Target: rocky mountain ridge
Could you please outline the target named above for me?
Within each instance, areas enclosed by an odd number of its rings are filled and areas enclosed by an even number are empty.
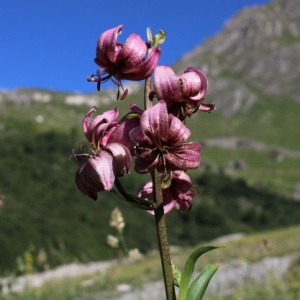
[[[300,59],[300,6],[298,0],[275,0],[266,5],[245,9],[228,21],[221,32],[182,57],[183,58],[174,65],[178,72],[183,72],[186,65],[192,65],[204,71],[208,75],[210,86],[208,97],[211,101],[217,103],[218,109],[222,111],[224,116],[229,116],[239,111],[247,112],[260,98],[288,99],[300,102],[300,87],[298,80],[300,73],[299,63]]]

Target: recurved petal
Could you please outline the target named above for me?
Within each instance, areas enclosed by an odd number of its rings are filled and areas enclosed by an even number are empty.
[[[190,209],[192,202],[192,200],[195,195],[193,192],[189,191],[187,192],[179,195],[176,202],[175,208],[180,211],[186,211]]]
[[[94,182],[98,184],[100,182],[103,186],[104,190],[108,191],[112,190],[114,183],[115,179],[115,175],[113,165],[113,159],[112,155],[108,152],[101,150],[96,155],[89,159],[91,168],[94,172],[92,173],[94,181]]]
[[[170,212],[175,206],[176,205],[176,201],[173,196],[169,189],[165,189],[164,191],[163,189],[163,193],[164,201],[163,199],[164,205],[164,213],[166,214]]]
[[[138,193],[137,197],[142,197],[146,199],[152,200],[153,198],[153,183],[152,181],[148,181],[148,182],[144,184]]]
[[[181,81],[182,97],[184,98],[188,98],[199,95],[198,94],[201,89],[201,80],[199,76],[196,72],[185,72],[185,73],[179,76],[179,77]]]
[[[139,173],[147,173],[153,170],[159,163],[159,156],[157,152],[150,150],[146,155],[142,156],[138,156],[136,157],[135,162],[134,170]]]
[[[93,113],[96,109],[96,107],[93,107],[87,114],[84,118],[83,121],[83,130],[86,137],[90,142],[92,142],[93,136],[98,139],[101,132],[101,131],[106,129],[117,117],[119,112],[117,108],[107,111],[97,116],[91,122],[91,117]]]
[[[213,104],[209,104],[201,103],[198,110],[201,111],[206,112],[210,112],[215,109],[215,107],[216,105],[212,103]]]
[[[143,133],[141,128],[140,125],[130,131],[129,135],[131,139],[134,143],[136,148],[143,147],[141,148],[146,148],[148,147],[153,148],[153,141],[147,136]]]
[[[94,131],[94,130],[101,131],[102,128],[100,127],[100,128],[98,127],[102,124],[107,124],[105,127],[110,124],[117,118],[119,113],[118,108],[114,108],[114,109],[109,110],[102,113],[94,118],[89,127],[89,130]]]
[[[169,123],[168,140],[168,144],[170,145],[174,145],[183,143],[188,139],[191,134],[191,132],[178,118],[171,114],[170,113],[168,117],[169,119]]]
[[[114,174],[115,176],[119,176],[123,174],[124,172],[128,173],[130,169],[131,163],[131,155],[129,149],[123,145],[118,143],[109,143],[104,149],[103,147],[103,151],[108,151],[111,155],[113,158],[113,168]]]
[[[118,55],[116,59],[116,63],[120,62],[124,63],[124,67],[122,69],[123,73],[130,72],[132,68],[136,67],[138,64],[142,63],[144,59],[147,52],[147,47],[145,41],[142,40],[140,36],[134,33],[129,36],[129,37],[118,54]]]
[[[91,117],[92,115],[96,110],[97,109],[94,105],[88,112],[85,116],[82,122],[83,131],[88,140],[90,140],[89,137],[90,137],[89,128],[91,121]]]
[[[117,36],[121,33],[123,25],[119,25],[106,31],[101,34],[98,40],[96,51],[96,59],[98,64],[106,64],[110,61],[111,62],[115,62],[116,52],[118,52],[120,47],[117,44],[116,39],[117,41]]]
[[[164,214],[166,214],[170,212],[175,206],[176,208],[176,202],[177,201],[173,200],[168,203],[164,205]]]
[[[125,147],[119,144],[113,143],[102,149],[95,155],[91,157],[84,163],[80,167],[76,174],[75,180],[77,185],[79,189],[83,194],[88,196],[96,200],[97,198],[97,192],[102,191],[108,191],[112,190],[115,181],[115,177],[121,175],[124,170],[128,172],[130,168],[131,158],[129,150]]]
[[[97,199],[97,191],[105,190],[103,188],[103,186],[98,186],[97,188],[90,182],[89,181],[89,174],[90,176],[89,168],[87,163],[85,163],[81,165],[76,174],[75,179],[76,184],[81,193],[95,200]]]
[[[192,97],[189,98],[192,100],[197,100],[195,101],[203,100],[207,92],[208,88],[208,80],[205,74],[201,71],[195,68],[190,67],[186,69],[184,73],[193,72],[195,72],[199,77],[201,81],[201,86],[199,90],[198,94]]]
[[[152,181],[149,181],[143,185],[140,189],[137,195],[140,198],[142,198],[149,201],[153,202],[153,185]]]
[[[121,123],[116,126],[114,130],[111,134],[108,140],[108,143],[118,143],[122,144],[128,148],[131,153],[135,152],[134,151],[134,143],[130,137],[129,134],[133,129],[139,126],[140,119],[138,115]]]
[[[154,87],[158,100],[166,100],[164,101],[178,100],[178,101],[182,98],[181,94],[180,83],[179,77],[174,73],[173,69],[167,66],[157,66],[154,71]]]
[[[100,151],[97,155],[91,157],[84,163],[80,167],[76,174],[75,180],[77,185],[79,189],[83,194],[88,196],[96,200],[97,198],[97,192],[106,190],[108,191],[112,189],[114,182],[115,177],[113,170],[113,159],[110,153],[104,151]]]
[[[192,143],[187,143],[180,146],[172,149],[172,151],[168,152],[165,156],[167,168],[169,170],[174,170],[172,171],[180,170],[197,169],[200,165],[200,155],[201,145],[195,142],[190,142]]]
[[[177,190],[178,190],[182,193],[188,191],[193,185],[191,179],[187,173],[183,171],[176,171],[172,173],[172,181],[174,181]]]
[[[130,104],[130,108],[132,112],[137,114],[140,115],[145,111],[139,107],[135,104]]]
[[[141,116],[140,125],[143,133],[151,138],[151,136],[157,140],[158,139],[166,141],[168,137],[169,124],[168,123],[168,114],[167,107],[165,101],[161,100],[163,101],[160,101],[155,105],[149,109],[145,110],[144,112]]]
[[[123,70],[123,79],[137,81],[145,79],[151,75],[155,68],[158,62],[160,55],[161,51],[159,47],[155,47],[150,50],[150,52],[148,56],[144,61],[132,68],[127,70]]]

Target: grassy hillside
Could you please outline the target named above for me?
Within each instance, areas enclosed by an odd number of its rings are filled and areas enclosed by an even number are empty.
[[[269,5],[246,10],[231,20],[220,34],[210,39],[190,53],[186,54],[174,67],[180,72],[187,66],[199,67],[209,76],[210,88],[205,103],[217,102],[217,110],[210,114],[198,113],[186,121],[186,125],[193,130],[192,139],[203,144],[200,170],[189,172],[199,187],[199,195],[195,198],[192,211],[183,214],[173,213],[167,216],[171,243],[175,245],[192,245],[223,234],[241,231],[246,232],[275,228],[299,223],[300,175],[299,104],[298,63],[299,33],[296,29],[300,19],[298,0],[278,0]],[[16,263],[26,259],[29,251],[34,258],[43,250],[47,255],[47,264],[51,267],[74,260],[85,261],[110,258],[112,254],[105,242],[109,230],[108,221],[111,210],[117,206],[121,208],[127,220],[126,230],[130,247],[138,247],[145,252],[155,247],[153,217],[145,212],[134,210],[112,194],[102,193],[96,203],[86,198],[75,188],[74,177],[79,162],[68,160],[73,151],[85,150],[86,144],[81,127],[82,119],[91,106],[97,105],[99,112],[118,106],[121,115],[128,111],[128,103],[134,103],[143,107],[142,88],[130,86],[127,100],[115,102],[116,91],[103,90],[99,93],[88,95],[58,93],[51,91],[23,89],[0,92],[0,195],[5,195],[4,204],[0,209],[0,258],[0,273],[22,272]],[[145,176],[132,175],[121,179],[132,194],[146,181]],[[141,227],[144,231],[143,236],[135,234]],[[35,262],[34,266],[36,270],[44,269]]]
[[[299,105],[290,99],[282,100],[266,99],[262,98],[257,106],[253,107],[250,112],[237,114],[233,117],[229,118],[224,118],[216,111],[209,115],[199,114],[186,121],[187,125],[191,127],[193,131],[193,138],[203,143],[202,162],[216,168],[220,167],[224,169],[233,162],[241,160],[244,164],[244,168],[235,170],[231,168],[230,175],[244,178],[253,185],[260,185],[267,186],[271,189],[290,197],[294,195],[299,200],[299,184],[300,172],[298,167],[300,164],[300,142],[297,138],[300,121],[298,117]],[[220,143],[213,146],[208,141],[212,139],[217,139],[219,138],[227,139],[234,138],[238,138],[241,142],[237,145],[223,145]],[[260,147],[255,147],[255,143],[264,144]]]
[[[203,245],[211,244],[223,247],[208,253],[201,257],[196,266],[195,272],[199,272],[206,265],[210,263],[216,263],[220,265],[219,269],[211,281],[205,299],[224,299],[231,300],[244,299],[255,300],[259,299],[290,300],[298,299],[300,295],[300,268],[299,259],[294,260],[287,272],[278,277],[275,273],[281,273],[280,270],[265,273],[261,282],[251,280],[247,275],[237,278],[234,285],[227,276],[228,270],[248,265],[250,271],[254,264],[259,263],[263,266],[264,261],[299,254],[299,245],[297,238],[300,233],[299,226],[273,231],[267,231],[257,234],[247,235],[236,240],[220,242],[215,241],[207,242]],[[109,268],[106,272],[57,280],[53,280],[38,288],[29,288],[21,293],[4,296],[0,296],[0,300],[36,300],[40,299],[49,300],[54,298],[59,299],[118,299],[122,296],[129,296],[124,292],[117,291],[119,284],[127,285],[131,291],[135,291],[134,300],[139,296],[149,282],[152,291],[159,288],[155,283],[161,280],[161,274],[159,257],[157,252],[152,252],[136,262],[124,263],[119,262],[115,265]],[[182,247],[172,251],[172,259],[181,271],[187,257],[195,249]],[[217,277],[223,278],[222,284],[216,285],[219,281]]]
[[[75,260],[84,261],[110,258],[112,254],[105,242],[106,236],[110,231],[108,221],[111,210],[117,205],[121,208],[127,220],[126,230],[130,247],[138,247],[144,252],[156,247],[156,240],[152,238],[154,231],[153,217],[142,211],[134,210],[111,193],[101,193],[98,201],[94,202],[80,194],[74,183],[74,175],[78,166],[78,162],[69,160],[72,150],[86,147],[81,128],[81,120],[88,109],[87,105],[65,105],[64,100],[66,95],[52,93],[52,102],[44,103],[31,101],[26,105],[9,101],[1,102],[1,132],[0,183],[1,193],[5,195],[5,204],[0,210],[1,233],[0,238],[0,256],[7,258],[0,263],[2,273],[17,269],[16,259],[30,250],[35,258],[42,249],[47,252],[47,263],[51,266]],[[198,114],[186,122],[193,127],[195,137],[204,144],[202,155],[202,169],[190,173],[199,187],[199,196],[195,199],[192,211],[180,215],[175,212],[168,216],[170,239],[172,244],[190,245],[227,233],[241,231],[247,232],[295,224],[299,221],[296,213],[300,204],[289,200],[288,193],[297,181],[293,177],[281,178],[278,174],[282,171],[298,174],[295,165],[300,158],[286,158],[280,163],[272,161],[271,152],[242,149],[231,150],[205,146],[205,139],[229,134],[236,136],[252,137],[241,131],[239,126],[231,129],[224,126],[226,121],[216,114]],[[147,178],[133,175],[122,179],[126,187],[134,194]],[[241,170],[226,169],[227,162],[238,159],[245,161],[246,168]],[[248,121],[239,116],[235,121],[245,128]],[[266,143],[271,141],[268,137],[268,129],[273,130],[271,125],[267,124],[262,132],[266,132]],[[136,232],[142,225],[145,234],[137,236]],[[288,123],[288,116],[281,115],[282,124]],[[286,193],[279,193],[274,187],[286,188]],[[129,98],[127,103],[122,102],[122,106],[135,101],[133,96],[133,101]],[[38,122],[38,116],[43,116],[43,122]],[[35,91],[26,90],[21,93],[31,93]],[[35,263],[36,270],[43,268]],[[202,125],[196,128],[197,122]],[[117,104],[111,102],[110,107]],[[98,110],[104,109],[101,105]]]

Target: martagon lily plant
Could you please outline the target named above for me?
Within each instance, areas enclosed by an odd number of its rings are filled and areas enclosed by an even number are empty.
[[[89,153],[74,153],[73,158],[84,157],[84,161],[80,166],[75,177],[76,185],[81,193],[96,200],[100,191],[113,191],[115,187],[123,199],[137,208],[145,210],[154,215],[167,299],[176,299],[176,294],[180,300],[187,299],[192,300],[202,298],[210,280],[217,270],[218,265],[209,265],[190,283],[196,261],[202,254],[216,248],[211,246],[202,247],[194,251],[188,259],[182,273],[171,263],[165,218],[166,214],[173,209],[180,211],[188,211],[191,207],[193,197],[198,193],[186,171],[192,169],[200,168],[200,158],[201,144],[188,140],[192,132],[185,125],[185,119],[200,111],[209,112],[215,108],[214,104],[207,104],[203,103],[208,87],[208,81],[204,73],[197,69],[188,67],[183,74],[177,76],[170,66],[158,66],[161,50],[161,45],[165,40],[165,33],[161,30],[153,36],[150,29],[147,29],[147,41],[143,41],[141,37],[134,33],[130,35],[124,44],[116,41],[121,32],[123,25],[119,25],[102,33],[97,42],[95,63],[101,68],[95,74],[88,77],[88,81],[96,83],[99,91],[102,83],[110,79],[118,86],[117,100],[122,92],[121,101],[126,98],[128,91],[123,89],[122,80],[129,80],[136,81],[145,80],[144,95],[144,104],[142,108],[135,104],[130,106],[127,114],[119,118],[118,108],[103,112],[93,117],[96,111],[96,107],[92,107],[83,119],[82,125],[84,134],[90,146]],[[119,181],[119,177],[129,174],[132,165],[135,172],[142,174],[150,173],[152,180],[144,184],[136,195],[129,194]],[[179,288],[176,293],[175,286]]]

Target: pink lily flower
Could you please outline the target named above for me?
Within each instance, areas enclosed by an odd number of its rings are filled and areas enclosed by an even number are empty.
[[[157,66],[154,71],[154,87],[157,99],[160,100],[165,100],[167,104],[169,112],[180,118],[182,120],[187,116],[191,116],[194,112],[199,110],[208,112],[214,109],[215,105],[213,104],[206,104],[202,103],[207,92],[208,86],[208,80],[204,73],[197,69],[193,68],[187,68],[183,74],[177,76],[174,72],[173,69],[167,66]]]
[[[118,109],[113,109],[105,112],[97,116],[91,121],[91,117],[97,107],[92,107],[83,119],[83,130],[87,139],[91,144],[93,155],[85,154],[81,155],[89,158],[82,164],[76,174],[75,180],[80,191],[84,194],[96,200],[98,191],[109,191],[113,188],[116,177],[121,176],[125,173],[129,173],[131,162],[131,155],[130,150],[133,151],[133,143],[127,133],[134,127],[126,126],[125,127],[126,121],[119,126],[119,121],[116,120],[118,113]],[[136,123],[132,123],[132,126],[136,126]]]
[[[142,40],[140,36],[134,33],[130,35],[124,44],[117,42],[117,37],[121,32],[123,25],[120,25],[103,32],[100,36],[97,43],[95,63],[101,67],[102,72],[109,75],[102,77],[103,74],[98,74],[100,82],[105,81],[111,78],[117,85],[121,85],[120,81],[123,79],[137,81],[145,79],[151,75],[159,59],[161,51],[159,47],[153,47],[148,51],[148,47],[145,41]],[[98,81],[91,78],[90,81]]]
[[[166,174],[170,171],[193,169],[200,167],[200,153],[201,145],[195,142],[185,143],[185,142],[191,134],[191,131],[177,118],[171,114],[168,114],[167,107],[165,101],[159,101],[156,105],[142,113],[139,126],[130,131],[130,136],[135,144],[136,153],[135,170],[140,173],[146,173],[156,169],[163,174]]]
[[[185,172],[181,171],[172,172],[172,180],[170,186],[163,188],[162,193],[163,193],[164,209],[165,214],[169,212],[174,208],[180,211],[185,211],[190,209],[193,197],[198,193],[195,187],[194,187],[190,178]],[[153,182],[149,181],[142,187],[137,196],[149,200],[153,200]],[[154,213],[151,210],[150,213]]]
[[[101,149],[94,155],[89,157],[87,161],[82,164],[77,172],[75,177],[75,181],[79,190],[85,195],[95,200],[97,199],[97,192],[104,191],[108,191],[112,190],[115,181],[115,177],[120,176],[124,174],[124,172],[129,172],[131,162],[131,158],[129,150],[124,146],[120,144],[116,143],[112,143]]]

